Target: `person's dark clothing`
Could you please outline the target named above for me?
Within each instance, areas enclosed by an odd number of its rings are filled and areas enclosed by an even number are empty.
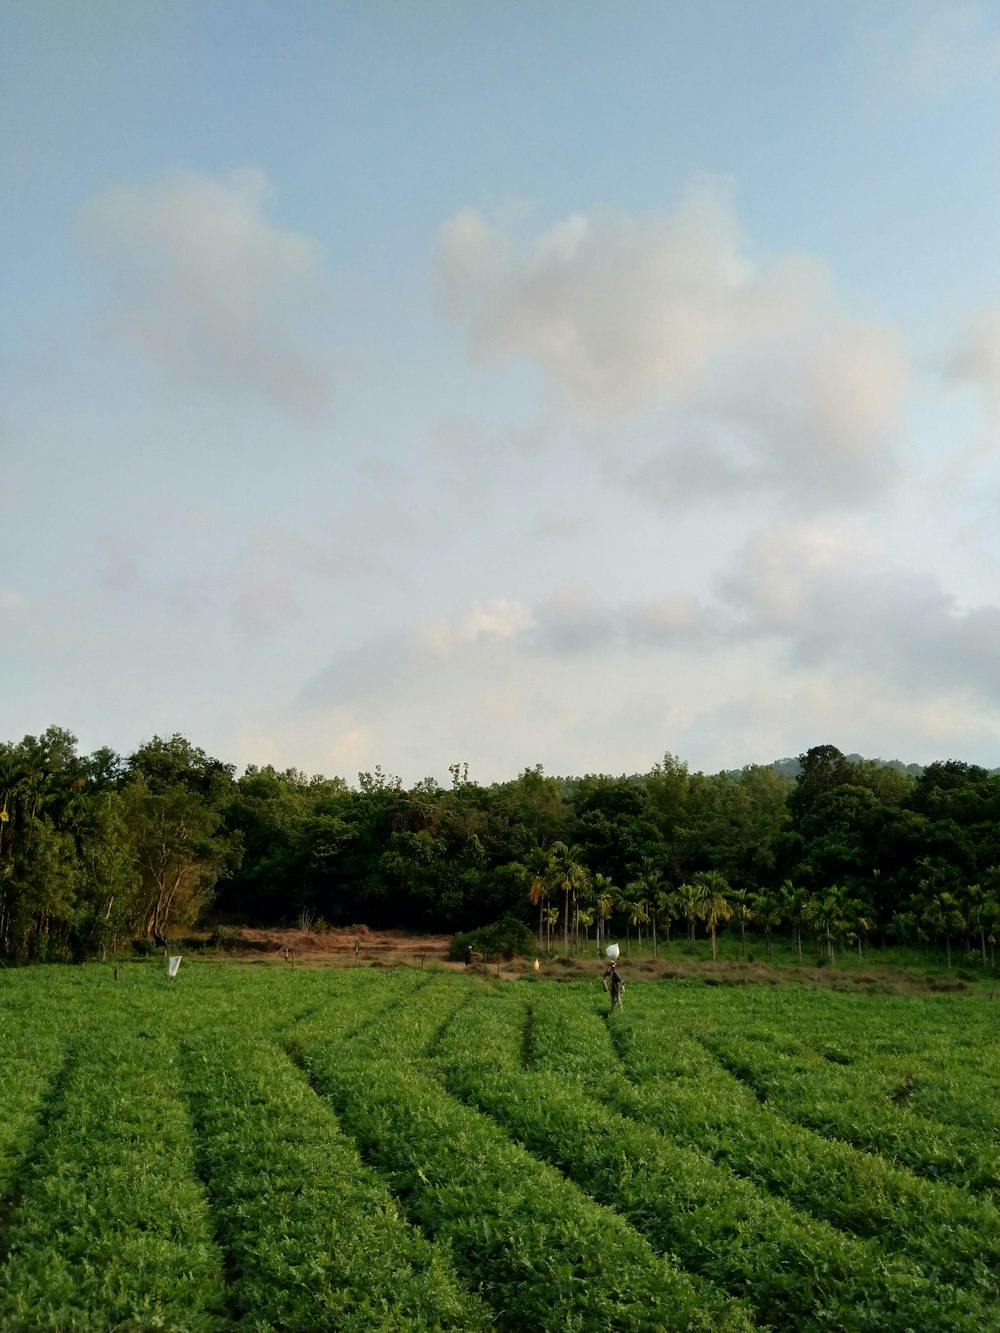
[[[622,997],[625,985],[624,981],[616,966],[612,963],[604,973],[605,988],[609,991],[612,1007],[621,1007]]]

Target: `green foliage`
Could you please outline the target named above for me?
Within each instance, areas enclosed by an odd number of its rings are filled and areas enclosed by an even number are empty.
[[[509,915],[491,925],[482,927],[470,932],[459,932],[452,939],[449,951],[449,958],[454,961],[463,961],[467,948],[471,946],[475,954],[490,959],[502,957],[509,960],[517,956],[527,956],[535,951],[537,942],[531,929],[522,921],[513,916]]]
[[[86,1034],[68,1048],[61,1071],[49,1086],[43,1124],[22,1166],[5,1233],[6,1255],[0,1278],[0,1326],[12,1333],[32,1333],[37,1329],[164,1328],[210,1333],[224,1329],[222,1257],[213,1239],[207,1202],[195,1168],[191,1131],[172,1071],[170,1042],[147,1033],[137,1037],[120,1030]]]
[[[189,959],[174,981],[150,964],[0,970],[0,1218],[0,1326],[12,1333],[256,1329],[421,1329],[730,1330],[974,1333],[997,1326],[1000,1313],[1000,1190],[996,1146],[1000,1123],[995,1002],[970,997],[880,998],[787,988],[712,988],[683,982],[630,984],[627,1012],[609,1015],[597,981],[489,986],[465,972],[253,969]]]
[[[508,1329],[653,1329],[748,1330],[751,1326],[737,1306],[728,1310],[718,1298],[706,1297],[614,1213],[598,1207],[475,1112],[462,1106],[419,1070],[380,1060],[361,1063],[307,1046],[303,1055],[311,1075],[330,1099],[364,1156],[407,1203],[408,1211],[426,1233],[448,1247],[460,1272],[493,1308],[499,1325]]]
[[[200,1169],[210,1179],[217,1231],[234,1267],[229,1300],[253,1315],[254,1327],[281,1329],[289,1333],[317,1333],[330,1328],[356,1333],[372,1330],[480,1330],[490,1326],[487,1313],[473,1292],[465,1291],[447,1258],[398,1215],[391,1196],[374,1172],[365,1167],[325,1104],[314,1095],[304,1075],[287,1060],[281,1048],[244,1033],[198,1037],[186,1047],[182,1071],[199,1145]]]
[[[843,965],[847,954],[898,940],[913,951],[997,974],[1000,916],[1000,774],[949,759],[917,774],[820,745],[801,755],[794,780],[768,766],[714,774],[692,773],[671,754],[645,774],[554,779],[531,767],[510,782],[483,787],[454,763],[450,787],[426,778],[409,789],[380,769],[360,774],[354,789],[345,780],[252,766],[241,776],[181,736],[153,737],[124,760],[105,747],[82,757],[70,732],[52,726],[39,736],[0,746],[0,957],[20,963],[105,957],[139,935],[163,940],[203,919],[210,905],[231,920],[264,925],[297,922],[303,913],[329,922],[469,934],[508,916],[530,915],[541,948],[571,956],[606,934],[625,935],[626,952],[647,934],[657,955],[674,922],[683,922],[694,952],[700,932],[711,938],[713,956],[761,943],[770,958],[782,950],[776,931],[787,931],[799,962],[810,928],[830,968]],[[728,887],[705,896],[706,876]],[[838,910],[825,910],[832,886],[837,886]]]

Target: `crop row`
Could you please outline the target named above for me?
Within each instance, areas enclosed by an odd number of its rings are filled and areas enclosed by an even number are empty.
[[[73,1046],[51,1098],[33,1150],[17,1184],[4,1237],[5,1261],[0,1272],[0,1326],[8,1333],[36,1333],[44,1328],[69,1333],[90,1333],[151,1328],[206,1333],[225,1327],[221,1257],[214,1243],[208,1206],[194,1170],[192,1138],[184,1104],[179,1094],[171,1044],[150,1034],[84,1034]]]
[[[989,1193],[1000,1190],[1000,1145],[986,1133],[932,1121],[912,1111],[903,1092],[894,1097],[883,1086],[860,1078],[851,1070],[809,1054],[784,1054],[768,1041],[732,1032],[710,1032],[702,1035],[703,1042],[730,1071],[751,1087],[756,1095],[790,1120],[867,1151],[877,1152],[927,1178]]]
[[[62,1017],[50,1013],[23,1013],[17,1006],[5,1005],[0,1010],[0,1215],[7,1211],[4,1202],[12,1192],[24,1158],[29,1153],[40,1116],[47,1100],[53,1096],[60,1066],[65,1057],[66,1030]]]
[[[620,1217],[592,1202],[570,1182],[517,1145],[491,1121],[455,1100],[432,1078],[404,1060],[358,1059],[334,1044],[306,1043],[300,1055],[315,1085],[328,1096],[365,1159],[378,1170],[411,1219],[436,1241],[447,1244],[465,1281],[491,1305],[498,1329],[513,1330],[700,1330],[730,1333],[753,1328],[742,1308],[680,1272]]]
[[[997,1059],[996,1017],[990,1006],[964,997],[877,997],[823,993],[752,990],[701,992],[677,985],[656,997],[657,1006],[689,1028],[702,1023],[754,1032],[784,1054],[804,1060],[821,1055],[827,1062],[851,1069],[859,1079],[888,1095],[905,1099],[908,1109],[935,1121],[979,1131],[994,1139],[1000,1136],[1000,1064]]]
[[[634,997],[625,1021],[606,1022],[577,996],[549,992],[534,1005],[530,1049],[534,1066],[584,1079],[598,1097],[631,1118],[655,1126],[677,1142],[690,1146],[812,1215],[860,1237],[877,1237],[883,1247],[913,1256],[926,1274],[937,1273],[942,1280],[976,1285],[995,1299],[1000,1271],[1000,1213],[992,1203],[954,1186],[926,1180],[882,1158],[788,1121],[721,1066],[698,1039],[679,1030],[654,992]],[[608,1029],[626,1077],[607,1076],[614,1063]]]
[[[432,1046],[438,1034],[451,1020],[457,1009],[467,1002],[472,992],[466,978],[429,973],[422,976],[405,976],[386,990],[385,1003],[365,1009],[363,1016],[357,1013],[349,1032],[351,1050],[360,1057],[370,1059],[412,1060],[420,1057]],[[325,1025],[314,1017],[301,1024],[303,1030],[315,1033],[323,1030]]]
[[[276,1047],[239,1035],[217,1035],[190,1042],[184,1056],[184,1081],[198,1135],[198,1164],[210,1193],[218,1237],[226,1253],[230,1272],[228,1302],[236,1327],[255,1333],[318,1333],[333,1328],[349,1333],[371,1330],[477,1330],[489,1327],[489,1316],[476,1297],[463,1288],[443,1251],[429,1243],[399,1215],[394,1201],[342,1133],[328,1106],[312,1092],[304,1074]]]
[[[876,1244],[844,1235],[830,1225],[805,1216],[689,1148],[682,1147],[652,1127],[628,1119],[586,1095],[586,1083],[543,1071],[515,1069],[509,1040],[502,1048],[507,1058],[497,1059],[497,1011],[486,995],[463,1010],[463,1025],[450,1028],[439,1052],[450,1090],[494,1118],[515,1138],[589,1192],[597,1202],[620,1213],[648,1236],[652,1244],[735,1296],[748,1300],[759,1322],[783,1329],[901,1330],[923,1328],[974,1330],[980,1328],[981,1307],[975,1300],[922,1274],[912,1262],[888,1257]]]
[[[678,985],[668,988],[637,987],[633,999],[661,1015],[665,1032],[686,1031],[702,1037],[728,1066],[788,1118],[866,1150],[882,1152],[931,1179],[948,1180],[967,1189],[996,1190],[1000,1175],[1000,1080],[995,1013],[989,1005],[968,1000],[878,998],[751,988],[709,990]],[[731,1036],[746,1042],[738,1053],[724,1045]]]

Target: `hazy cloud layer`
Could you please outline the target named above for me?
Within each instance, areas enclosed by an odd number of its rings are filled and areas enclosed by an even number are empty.
[[[204,620],[222,621],[250,639],[263,640],[276,634],[317,606],[317,590],[361,584],[371,575],[373,564],[364,555],[304,538],[279,527],[264,525],[249,533],[236,547],[208,568],[200,567],[195,553],[190,560],[168,572],[163,566],[163,545],[146,547],[139,540],[113,532],[99,535],[94,542],[97,587],[113,595],[141,600],[149,608],[167,609],[175,626],[189,628]]]
[[[982,390],[994,407],[1000,407],[1000,303],[995,308],[985,313],[967,329],[950,356],[946,359],[944,369],[947,382],[958,387],[972,387]]]
[[[738,634],[773,636],[783,644],[797,668],[865,670],[882,680],[885,687],[910,696],[939,691],[968,691],[992,707],[1000,703],[1000,607],[994,604],[963,609],[934,576],[893,568],[872,543],[834,534],[791,530],[762,536],[751,542],[739,569],[722,580],[724,597],[740,619]]]
[[[876,35],[870,47],[872,74],[884,90],[886,82],[912,97],[937,100],[953,95],[970,85],[994,78],[1000,56],[994,33],[995,6],[980,0],[965,0],[961,3],[902,6],[902,11],[907,20],[904,32],[888,27]]]
[[[403,630],[379,636],[358,647],[338,653],[327,667],[303,687],[298,701],[307,708],[385,699],[390,695],[407,698],[418,694],[432,676],[488,670],[506,658],[515,642],[533,629],[534,617],[530,609],[515,600],[501,600],[476,604],[462,616],[424,621]]]
[[[668,594],[651,600],[611,604],[576,586],[558,590],[532,608],[511,598],[476,605],[460,616],[419,622],[402,631],[337,654],[326,669],[305,685],[300,697],[302,705],[319,707],[380,698],[418,688],[426,676],[446,672],[472,677],[504,672],[519,664],[529,671],[545,662],[572,665],[588,658],[628,649],[688,649],[720,639],[719,629],[696,599],[683,594]]]
[[[83,233],[90,255],[107,273],[117,302],[112,329],[185,380],[260,394],[277,406],[311,419],[328,404],[333,386],[332,363],[316,353],[312,346],[313,324],[322,307],[325,284],[321,248],[311,238],[270,224],[263,211],[272,189],[263,173],[249,167],[220,178],[174,171],[146,189],[118,186],[91,200],[82,214]]]
[[[447,310],[466,327],[473,347],[481,353],[524,355],[534,360],[582,406],[615,412],[635,408],[656,393],[683,393],[697,383],[714,351],[727,339],[750,276],[736,220],[718,191],[706,186],[691,190],[673,214],[636,219],[619,214],[572,215],[520,248],[510,231],[467,208],[442,229],[438,269]]]

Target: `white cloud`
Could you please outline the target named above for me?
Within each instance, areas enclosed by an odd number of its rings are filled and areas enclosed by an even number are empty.
[[[507,227],[466,209],[442,230],[438,264],[445,308],[465,330],[472,350],[481,355],[525,357],[562,391],[577,410],[607,424],[644,412],[659,442],[636,471],[635,483],[650,496],[668,504],[761,489],[835,503],[877,493],[893,473],[893,447],[909,385],[909,368],[897,331],[886,323],[854,317],[841,308],[824,267],[805,255],[786,255],[766,264],[753,262],[727,194],[717,185],[700,181],[687,192],[673,213],[634,218],[618,214],[574,215],[523,245]]]
[[[219,178],[174,171],[146,189],[118,186],[91,200],[82,214],[83,235],[91,255],[105,269],[118,303],[112,326],[115,332],[185,379],[259,394],[278,406],[311,419],[327,406],[333,385],[331,360],[310,346],[314,322],[324,305],[325,281],[320,246],[308,236],[272,225],[263,214],[271,186],[262,172],[248,168]]]
[[[716,186],[700,185],[691,189],[672,215],[656,214],[638,219],[609,212],[592,216],[575,214],[540,234],[522,254],[509,234],[474,210],[464,209],[442,228],[438,266],[445,307],[467,329],[473,348],[482,354],[527,356],[538,363],[580,406],[614,412],[635,408],[657,392],[683,393],[696,384],[733,319],[733,307],[750,275],[735,217]]]

